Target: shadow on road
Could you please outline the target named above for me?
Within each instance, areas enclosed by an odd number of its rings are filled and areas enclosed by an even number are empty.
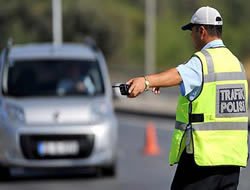
[[[15,183],[24,183],[38,181],[52,181],[73,180],[77,180],[81,179],[86,180],[95,180],[103,178],[107,178],[109,177],[101,176],[95,168],[77,168],[63,169],[59,168],[61,169],[27,169],[23,170],[19,169],[16,169],[16,171],[11,171],[12,175],[10,179],[0,181],[0,183],[7,183],[11,182],[12,184]]]

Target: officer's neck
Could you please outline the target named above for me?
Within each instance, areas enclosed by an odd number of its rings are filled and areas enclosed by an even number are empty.
[[[216,36],[207,36],[207,38],[204,38],[201,43],[200,50],[205,46],[212,41],[217,40],[221,40],[221,38]]]

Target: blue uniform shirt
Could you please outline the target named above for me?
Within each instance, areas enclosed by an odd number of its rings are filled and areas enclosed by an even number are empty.
[[[196,57],[192,57],[189,61],[185,63],[178,66],[177,69],[181,77],[183,82],[180,84],[181,92],[182,96],[186,96],[188,95],[189,100],[192,100],[197,97],[201,89],[202,81],[202,67],[200,59]],[[212,48],[224,46],[222,40],[214,40],[205,45],[202,49]]]

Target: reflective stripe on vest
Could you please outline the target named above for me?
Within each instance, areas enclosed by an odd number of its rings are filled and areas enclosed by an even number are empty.
[[[175,129],[183,131],[185,131],[185,130],[187,126],[187,124],[179,121],[176,121],[175,125]]]
[[[209,122],[207,123],[203,123],[201,124],[197,123],[193,123],[192,126],[193,130],[197,130],[195,131],[202,130],[202,131],[209,130],[248,130],[248,122],[244,122],[238,123],[237,121],[237,125],[235,122]],[[185,131],[187,124],[177,121],[175,127],[175,129],[183,131]]]
[[[237,123],[237,124],[234,122],[213,122],[209,123],[195,124],[192,125],[193,130],[199,131],[203,131],[208,130],[206,131],[213,130],[243,130],[247,131],[248,129],[248,122]]]
[[[213,61],[211,56],[206,50],[202,50],[201,53],[203,53],[206,59],[207,65],[208,73],[214,73],[214,66]]]
[[[204,77],[204,82],[211,82],[218,81],[233,80],[246,80],[246,76],[243,76],[241,73],[237,72],[231,72],[229,73],[212,73],[205,76]]]
[[[218,73],[214,73],[214,67],[213,60],[211,56],[206,50],[202,50],[201,53],[203,53],[206,59],[208,71],[208,75],[205,75],[204,78],[204,82],[224,81],[229,80],[246,80],[246,75],[242,75],[242,73],[243,71],[244,73],[244,68],[242,64],[240,62],[241,69],[242,72],[226,72]]]

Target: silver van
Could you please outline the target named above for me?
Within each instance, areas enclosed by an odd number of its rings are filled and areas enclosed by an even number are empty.
[[[18,45],[10,46],[2,51],[0,63],[0,166],[0,178],[10,178],[10,168],[43,168],[92,167],[96,169],[104,175],[111,176],[115,176],[116,172],[117,150],[117,135],[118,125],[116,117],[113,110],[112,101],[112,91],[109,77],[104,57],[102,53],[93,45],[65,43],[59,46],[51,44],[38,44]]]

